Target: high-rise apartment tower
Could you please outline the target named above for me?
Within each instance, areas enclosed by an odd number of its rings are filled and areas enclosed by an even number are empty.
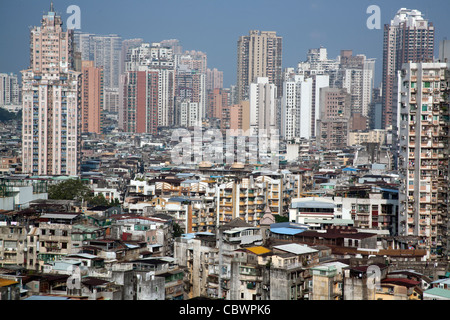
[[[430,62],[433,60],[434,48],[434,37],[435,29],[432,23],[424,19],[420,11],[401,8],[396,14],[389,24],[384,25],[383,60],[383,82],[382,86],[383,102],[383,127],[386,128],[392,125],[393,97],[396,93],[394,91],[394,86],[396,82],[396,77],[397,71],[401,70],[403,63],[414,62]]]
[[[35,175],[78,175],[80,166],[80,88],[81,74],[73,70],[73,35],[72,30],[63,31],[61,17],[56,14],[52,5],[49,11],[43,15],[42,24],[31,29],[30,36],[30,68],[22,71],[22,80],[23,84],[22,97],[23,104],[22,151],[23,172]]]
[[[282,37],[277,36],[276,32],[270,31],[265,31],[251,30],[248,35],[240,37],[237,44],[237,75],[238,101],[249,100],[249,88],[251,83],[255,82],[257,77],[267,77],[270,83],[275,85],[277,89],[277,97],[281,97],[282,93]]]

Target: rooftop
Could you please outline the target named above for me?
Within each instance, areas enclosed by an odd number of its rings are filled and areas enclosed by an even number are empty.
[[[1,279],[0,277],[0,287],[6,287],[12,285],[18,284],[18,282],[13,280],[7,279]]]
[[[77,213],[45,213],[40,216],[41,219],[64,219],[71,220],[79,216],[81,214]]]
[[[293,235],[306,231],[303,229],[297,229],[285,227],[281,227],[283,228],[271,228],[271,232],[276,234]]]
[[[404,278],[387,278],[380,281],[383,283],[399,285],[407,287],[412,287],[420,285],[420,283],[422,282]]]
[[[28,297],[23,300],[72,300],[68,297],[62,296],[57,296],[39,295],[35,295]]]
[[[313,208],[332,209],[336,207],[336,206],[333,202],[329,201],[320,200],[316,200],[313,196],[311,199],[304,200],[300,199],[293,199],[292,202],[291,208]]]
[[[253,247],[245,248],[249,251],[257,255],[261,255],[263,254],[270,253],[271,251],[271,250],[262,246],[257,246]]]
[[[318,252],[318,250],[313,249],[305,245],[295,244],[297,243],[290,243],[292,244],[277,245],[272,248],[291,253],[298,255]]]
[[[424,291],[424,296],[427,295],[429,295],[441,297],[446,299],[450,299],[450,290],[439,288],[434,288]]]

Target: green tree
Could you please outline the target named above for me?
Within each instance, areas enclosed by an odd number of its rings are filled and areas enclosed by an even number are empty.
[[[285,222],[289,222],[289,218],[284,216],[281,216],[276,214],[275,216],[274,214],[275,220],[275,222],[278,223]]]
[[[179,237],[183,234],[183,230],[179,224],[175,223],[173,225],[173,237],[175,238]]]
[[[48,191],[48,195],[49,199],[66,200],[87,200],[93,197],[93,193],[89,186],[84,183],[79,179],[69,179],[50,186],[49,185]]]
[[[93,196],[87,199],[86,199],[91,206],[109,206],[110,204],[107,199],[106,199],[102,193],[99,193],[95,196]]]
[[[114,201],[113,199],[109,204],[109,206],[114,207],[121,206],[119,199],[115,198],[114,197]]]
[[[10,112],[2,108],[0,108],[0,122],[4,122],[12,120],[18,120],[22,117],[22,113],[20,110],[17,114],[13,112]]]

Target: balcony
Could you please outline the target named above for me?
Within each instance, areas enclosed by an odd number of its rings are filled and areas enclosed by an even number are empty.
[[[271,207],[278,207],[279,205],[279,203],[277,202],[273,202],[268,205]]]

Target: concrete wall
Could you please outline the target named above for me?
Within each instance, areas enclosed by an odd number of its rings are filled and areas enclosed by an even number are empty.
[[[33,186],[26,186],[24,187],[13,187],[12,190],[14,192],[18,192],[13,196],[0,198],[0,210],[14,210],[16,205],[20,205],[20,209],[24,209],[29,207],[29,202],[39,199],[48,199],[48,193],[41,193],[33,194]]]
[[[156,277],[150,273],[138,272],[136,275],[136,300],[165,300],[165,281],[164,277]]]
[[[9,286],[7,287],[1,287],[0,290],[0,300],[19,300],[20,298],[20,288],[18,287],[13,287]]]
[[[132,269],[127,271],[113,271],[112,273],[112,277],[111,281],[112,281],[119,285],[122,285],[122,299],[125,300],[133,300],[134,298],[135,293],[134,288],[134,278]]]
[[[288,290],[290,289],[289,285],[289,281],[287,277],[286,271],[282,269],[276,269],[274,268],[270,270],[270,300],[289,300],[288,294]]]
[[[333,292],[331,284],[331,279],[327,276],[325,276],[313,275],[313,293],[311,298],[313,298],[310,300],[330,300],[331,298],[332,292]]]

